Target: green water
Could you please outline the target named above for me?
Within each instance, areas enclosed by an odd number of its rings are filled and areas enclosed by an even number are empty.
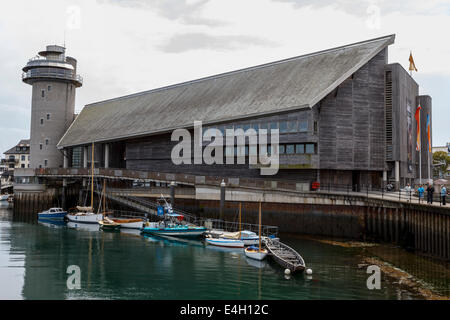
[[[241,250],[216,248],[204,245],[201,241],[181,242],[142,237],[138,232],[123,232],[111,233],[98,231],[96,226],[85,226],[80,228],[22,221],[14,217],[10,209],[0,209],[0,295],[0,299],[192,299],[218,299],[222,300],[243,299],[411,299],[418,298],[382,278],[382,290],[368,290],[366,284],[368,276],[365,269],[357,268],[362,258],[360,249],[332,246],[314,241],[282,237],[283,241],[297,249],[314,272],[312,276],[302,274],[286,279],[282,269],[271,261],[260,264],[247,259]],[[67,288],[67,268],[72,265],[79,266],[81,271],[81,290],[71,290]]]

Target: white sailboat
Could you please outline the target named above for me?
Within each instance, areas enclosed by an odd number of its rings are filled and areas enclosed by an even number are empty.
[[[245,254],[248,258],[261,261],[265,259],[268,254],[267,250],[262,248],[261,233],[261,201],[259,204],[259,248],[254,247],[252,246],[245,249]]]
[[[206,242],[211,245],[215,246],[231,248],[244,248],[245,244],[243,240],[241,240],[241,205],[240,203],[239,210],[239,231],[237,234],[236,232],[237,238],[227,237],[221,234],[217,235],[219,236],[214,237],[214,233],[209,235],[205,239]]]
[[[94,183],[94,143],[92,144],[91,179],[91,207],[83,207],[77,206],[77,212],[70,213],[65,217],[71,222],[81,223],[98,224],[98,222],[103,220],[103,214],[98,213],[94,213]]]

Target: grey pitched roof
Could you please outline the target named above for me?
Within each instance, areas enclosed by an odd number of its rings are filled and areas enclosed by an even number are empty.
[[[30,147],[30,139],[23,139],[25,140],[20,140],[20,141],[17,145],[5,152],[4,153],[5,155],[18,154],[29,154],[30,152],[30,150],[29,147],[27,151],[21,150],[22,151],[17,151],[16,148],[18,146],[26,146]]]
[[[58,144],[59,148],[147,135],[169,131],[179,128],[193,126],[194,121],[201,121],[205,124],[210,124],[304,108],[312,107],[382,50],[394,42],[395,35],[383,37],[341,47],[214,76],[118,98],[88,105],[81,112]]]

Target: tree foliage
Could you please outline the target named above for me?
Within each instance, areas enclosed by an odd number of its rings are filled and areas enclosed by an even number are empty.
[[[436,166],[436,164],[442,164],[434,167],[436,168],[435,169],[439,171],[441,173],[445,173],[447,169],[450,165],[450,157],[447,152],[439,151],[434,153],[433,154],[433,162]]]

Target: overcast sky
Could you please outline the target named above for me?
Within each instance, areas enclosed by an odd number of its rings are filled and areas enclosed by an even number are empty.
[[[421,94],[430,94],[433,99],[433,121],[434,145],[443,145],[450,140],[450,42],[447,34],[450,29],[450,0],[399,0],[395,1],[305,0],[87,0],[76,1],[55,0],[15,0],[2,3],[0,16],[0,152],[6,151],[21,139],[29,138],[31,99],[31,87],[21,82],[21,70],[28,60],[50,44],[66,44],[67,54],[78,59],[78,71],[84,78],[84,86],[77,91],[76,107],[77,113],[87,104],[111,98],[237,69],[317,51],[390,34],[396,34],[396,43],[390,47],[390,62],[397,62],[408,68],[408,59],[411,49],[419,72],[413,75],[420,86]]]

